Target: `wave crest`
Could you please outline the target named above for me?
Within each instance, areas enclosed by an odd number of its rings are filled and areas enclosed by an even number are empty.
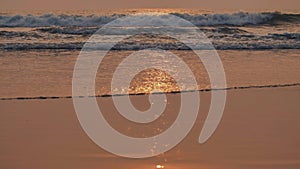
[[[126,16],[125,14],[115,14],[107,16],[101,16],[91,15],[87,16],[79,15],[62,15],[46,14],[41,16],[27,15],[16,15],[12,16],[4,15],[0,16],[0,27],[39,27],[60,26],[65,27],[69,26],[88,27],[95,27],[104,25],[111,21],[121,17]],[[207,26],[228,25],[237,26],[250,25],[254,25],[267,23],[272,24],[282,22],[300,22],[300,14],[282,14],[277,12],[271,13],[257,13],[237,12],[239,13],[227,14],[201,14],[197,15],[178,13],[169,13],[185,19],[191,22],[197,26]],[[168,14],[164,14],[167,16]]]

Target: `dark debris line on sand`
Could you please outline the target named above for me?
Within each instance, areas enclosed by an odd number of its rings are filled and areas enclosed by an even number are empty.
[[[201,92],[205,92],[221,90],[235,90],[244,89],[263,88],[270,88],[285,87],[300,86],[300,83],[293,83],[291,84],[279,84],[271,85],[251,86],[242,86],[238,87],[218,88],[205,89],[195,90],[188,90],[180,91],[162,92],[156,92],[151,94],[176,94],[181,93],[194,92],[196,91]],[[112,94],[107,94],[91,96],[46,96],[28,97],[24,97],[4,98],[0,98],[0,100],[37,100],[56,99],[67,99],[75,97],[79,98],[90,97],[109,97],[126,96],[145,95],[149,95],[149,93],[131,93],[129,94],[116,94],[110,95]]]

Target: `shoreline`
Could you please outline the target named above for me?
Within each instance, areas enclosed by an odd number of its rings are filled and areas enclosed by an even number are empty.
[[[166,92],[156,92],[150,93],[153,94],[175,94],[193,92],[206,92],[222,90],[227,90],[225,91],[234,90],[250,89],[267,88],[278,88],[291,87],[300,86],[300,83],[292,83],[290,84],[279,84],[269,85],[243,86],[232,87],[222,88],[213,88],[207,89],[191,90],[176,91]],[[63,99],[74,98],[74,96],[38,96],[34,97],[24,97],[0,98],[0,102],[2,100],[38,100],[57,99]],[[107,94],[91,96],[75,96],[76,98],[93,97],[113,97],[132,96],[145,95],[149,95],[151,94],[149,93],[131,93],[127,94]]]

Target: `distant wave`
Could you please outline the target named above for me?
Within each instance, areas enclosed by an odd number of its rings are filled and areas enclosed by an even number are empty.
[[[296,86],[300,86],[300,83],[293,83],[289,84],[282,84],[266,85],[246,86],[241,86],[222,88],[211,88],[207,89],[191,90],[176,91],[166,92],[154,92],[150,94],[175,94],[193,92],[197,92],[195,91],[202,92],[206,92],[222,90],[235,90],[250,89],[269,88],[291,87]],[[47,96],[27,97],[14,97],[0,98],[0,100],[32,100],[59,99],[70,99],[75,97],[76,98],[95,97],[115,97],[130,96],[145,95],[149,95],[149,93],[131,93],[127,94],[112,94],[114,95],[108,94],[99,95],[89,96]]]
[[[85,27],[101,26],[111,21],[121,17],[126,16],[125,14],[117,14],[106,16],[100,16],[92,15],[88,16],[76,15],[62,15],[46,14],[41,16],[27,15],[13,15],[15,16],[4,15],[0,16],[0,27],[40,27],[59,26],[66,27],[70,26]],[[300,22],[300,14],[283,14],[275,12],[273,13],[257,13],[237,12],[239,13],[227,14],[204,14],[198,15],[175,13],[170,13],[177,16],[178,16],[187,20],[191,22],[197,26],[213,26],[222,25],[241,26],[246,25],[269,24],[277,24],[281,22]]]

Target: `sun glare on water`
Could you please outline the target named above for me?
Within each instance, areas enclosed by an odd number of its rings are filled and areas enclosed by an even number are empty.
[[[163,169],[165,167],[162,165],[156,165],[156,168],[159,169]]]

